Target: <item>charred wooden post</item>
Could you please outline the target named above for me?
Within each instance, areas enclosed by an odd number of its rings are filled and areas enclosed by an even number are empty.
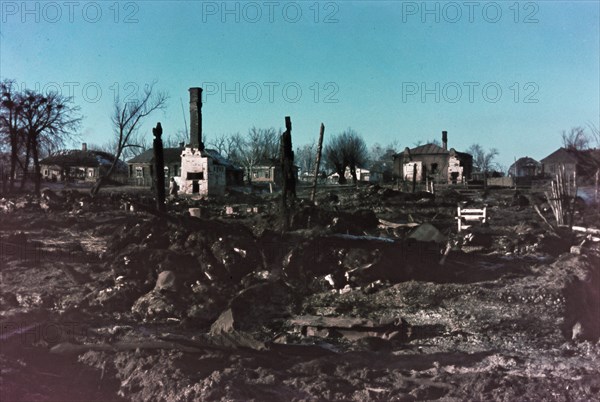
[[[416,163],[413,166],[412,186],[412,192],[414,193],[416,190],[417,169]]]
[[[154,139],[153,142],[155,170],[155,185],[157,208],[158,212],[166,212],[165,201],[165,191],[164,170],[164,166],[163,143],[161,137],[163,130],[160,121],[153,130]]]
[[[281,135],[280,142],[280,157],[282,176],[282,202],[283,226],[284,230],[287,230],[289,226],[289,213],[290,205],[288,205],[288,198],[293,206],[296,195],[295,186],[296,184],[293,164],[294,158],[294,153],[292,148],[291,131],[292,131],[291,118],[287,115],[285,118],[286,131]]]
[[[322,150],[322,146],[324,134],[325,127],[323,123],[321,123],[320,132],[317,150],[317,155],[316,162],[315,173],[311,195],[311,201],[314,201],[316,195],[316,191],[319,172],[321,158]]]

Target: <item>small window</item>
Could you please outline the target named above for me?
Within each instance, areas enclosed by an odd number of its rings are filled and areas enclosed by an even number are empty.
[[[141,167],[136,167],[136,177],[141,178],[145,177],[144,176],[143,172],[143,168]]]

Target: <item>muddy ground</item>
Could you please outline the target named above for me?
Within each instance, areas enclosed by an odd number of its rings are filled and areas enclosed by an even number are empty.
[[[446,189],[433,197],[426,193],[409,194],[375,186],[321,188],[315,205],[307,199],[308,190],[302,190],[290,219],[291,230],[283,234],[277,194],[230,193],[225,198],[206,200],[170,199],[167,217],[153,213],[151,194],[106,190],[94,200],[81,191],[47,192],[41,202],[23,195],[0,200],[1,270],[0,297],[0,397],[2,401],[153,401],[448,400],[600,400],[600,241],[561,229],[554,233],[533,209],[534,202],[543,209],[543,195],[532,191],[492,190],[487,194]],[[477,207],[487,203],[489,225],[478,225],[458,234],[455,216],[457,203]],[[576,225],[600,228],[598,206],[580,204],[575,215]],[[193,206],[201,217],[189,217]],[[541,211],[551,223],[553,213]]]

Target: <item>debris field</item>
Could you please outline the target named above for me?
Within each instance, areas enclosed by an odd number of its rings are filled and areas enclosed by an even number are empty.
[[[2,401],[148,401],[256,401],[371,400],[394,401],[431,400],[598,400],[600,396],[600,240],[592,234],[550,229],[535,208],[550,221],[553,213],[543,210],[543,196],[532,190],[520,193],[508,189],[466,193],[450,188],[435,193],[407,193],[374,185],[321,187],[314,202],[308,201],[308,190],[300,188],[283,231],[279,195],[235,193],[206,199],[176,198],[167,201],[167,213],[155,213],[151,193],[104,192],[93,198],[82,192],[45,190],[40,201],[23,195],[0,200],[1,281],[0,286],[0,394]],[[457,231],[457,206],[486,209],[487,222]],[[575,214],[575,224],[586,227],[600,227],[598,205],[580,205]]]

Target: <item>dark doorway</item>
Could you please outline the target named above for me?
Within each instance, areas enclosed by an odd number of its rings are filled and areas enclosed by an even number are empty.
[[[451,172],[451,183],[453,184],[457,184],[458,180],[459,172]]]
[[[192,193],[199,193],[199,182],[196,180],[195,179],[192,183]]]

